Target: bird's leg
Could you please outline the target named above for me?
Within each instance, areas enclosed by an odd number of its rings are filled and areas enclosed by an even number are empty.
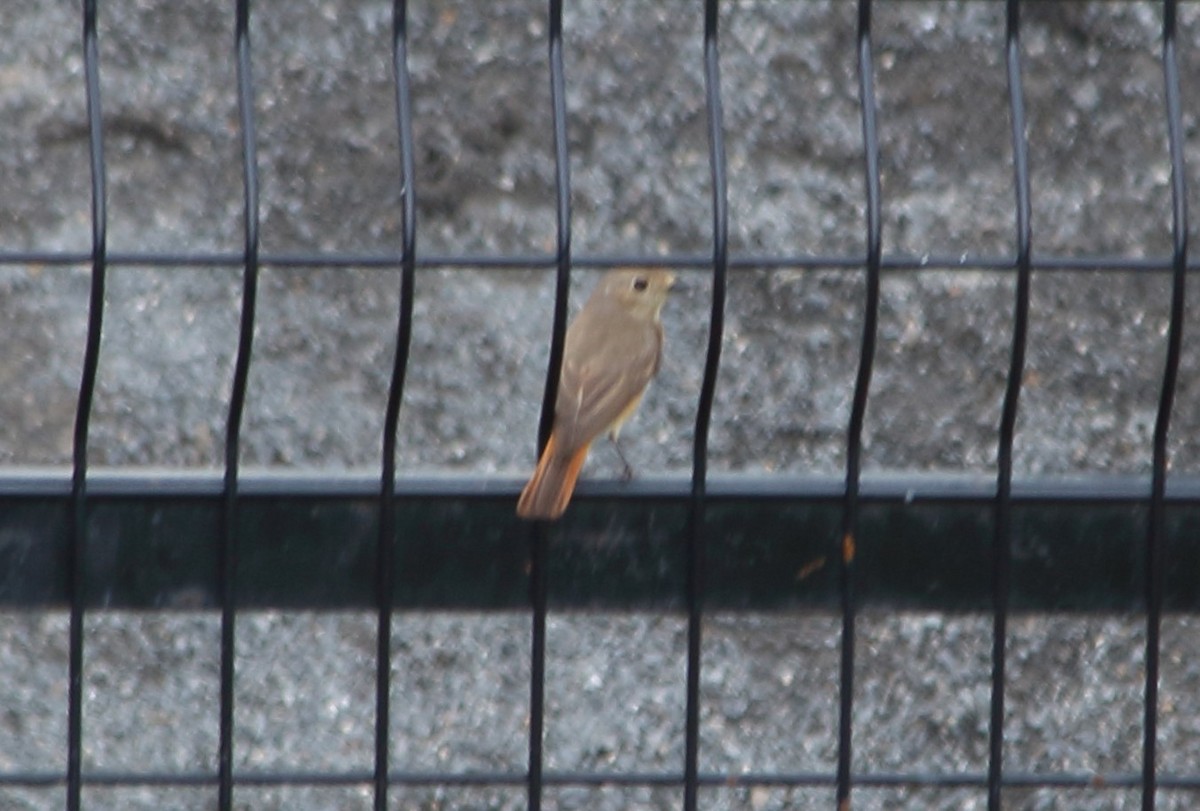
[[[631,481],[634,477],[634,470],[624,454],[619,442],[618,434],[614,431],[609,433],[609,438],[623,465],[622,481],[627,482]]]

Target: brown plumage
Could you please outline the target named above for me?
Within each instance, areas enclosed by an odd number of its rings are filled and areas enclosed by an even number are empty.
[[[607,272],[567,330],[552,433],[535,470],[518,501],[516,514],[525,519],[556,520],[565,511],[591,444],[600,435],[607,432],[615,442],[622,424],[631,416],[660,365],[663,337],[660,313],[675,276],[664,270],[625,268]]]

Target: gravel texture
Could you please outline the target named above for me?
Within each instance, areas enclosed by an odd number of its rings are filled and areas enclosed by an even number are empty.
[[[1029,125],[1036,255],[1165,257],[1170,247],[1170,189],[1159,38],[1162,11],[1154,2],[1032,3],[1023,12],[1024,83]],[[389,58],[391,3],[370,0],[255,2],[253,32],[263,252],[396,251],[400,240],[398,162]],[[523,0],[413,3],[410,38],[421,253],[542,254],[554,249],[554,179],[544,3]],[[564,24],[576,255],[710,252],[711,213],[698,2],[567,3]],[[730,187],[730,249],[736,254],[861,255],[865,228],[853,3],[745,1],[722,4],[722,69]],[[231,5],[175,0],[105,0],[99,14],[111,251],[241,251],[242,190]],[[881,147],[884,252],[922,256],[1011,256],[1015,223],[1000,2],[879,2],[873,20]],[[531,466],[554,284],[544,270],[428,271],[417,278],[412,358],[401,423],[401,475],[431,470],[519,477]],[[1028,363],[1014,455],[1018,474],[1147,473],[1168,315],[1167,275],[1083,272],[1034,276]],[[265,268],[243,443],[248,466],[374,468],[393,348],[399,285],[391,270]],[[733,273],[710,449],[712,472],[840,472],[861,328],[862,273],[829,269]],[[877,470],[992,471],[1011,331],[1013,274],[935,270],[885,276],[864,465]],[[96,465],[219,466],[240,296],[238,270],[112,267],[90,449]],[[88,251],[90,243],[86,120],[78,3],[8,0],[0,5],[0,250]],[[547,768],[677,771],[682,757],[686,624],[677,617],[585,614],[549,618]],[[239,622],[236,766],[241,769],[370,769],[372,748],[374,622],[367,615],[249,614]],[[701,769],[731,771],[833,769],[839,621],[826,615],[709,616],[704,637]],[[399,769],[522,770],[526,759],[528,617],[404,614],[395,624],[394,762]],[[1006,758],[1011,768],[1085,773],[1139,769],[1144,624],[1137,616],[1013,618]],[[867,613],[859,623],[855,768],[863,770],[985,770],[991,623],[987,617]],[[100,614],[87,618],[85,769],[215,770],[218,620],[210,614]],[[0,464],[67,464],[86,317],[88,266],[0,266]],[[67,622],[61,613],[8,613],[0,624],[0,771],[64,768]],[[702,374],[710,289],[705,273],[687,272],[665,313],[668,347],[662,374],[622,440],[641,471],[690,471],[695,402]],[[1200,772],[1199,679],[1193,617],[1164,624],[1162,770]],[[235,803],[243,809],[369,809],[370,794],[358,788],[238,788]],[[1191,202],[1200,188],[1195,76],[1200,75],[1200,9],[1180,10],[1180,51]],[[1172,435],[1173,471],[1200,473],[1197,355],[1186,344]],[[547,809],[678,809],[677,790],[550,788]],[[1136,790],[1007,790],[1005,807],[1031,811],[1140,808]],[[703,809],[832,808],[829,789],[720,788],[703,791]],[[523,809],[522,788],[397,790],[396,809]],[[87,809],[212,809],[212,789],[87,789]],[[983,809],[980,790],[856,789],[854,809]],[[0,809],[61,809],[62,789],[0,789]],[[1162,791],[1160,809],[1194,808],[1195,794]],[[584,475],[612,476],[614,459],[599,452]],[[595,275],[577,271],[577,302]]]

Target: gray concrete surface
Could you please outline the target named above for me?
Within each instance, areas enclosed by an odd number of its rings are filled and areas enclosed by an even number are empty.
[[[398,164],[389,61],[389,2],[256,2],[253,26],[263,251],[395,251],[399,243]],[[1170,245],[1170,194],[1155,3],[1030,4],[1022,31],[1037,254],[1164,256]],[[555,243],[544,4],[527,0],[463,2],[414,3],[411,40],[420,250],[425,253],[546,253]],[[711,239],[698,2],[568,3],[565,25],[576,253],[706,253]],[[852,3],[725,2],[722,61],[730,181],[731,247],[735,254],[855,255],[864,249],[863,192]],[[241,184],[230,3],[113,0],[99,4],[112,251],[240,251]],[[884,250],[890,254],[1004,256],[1013,252],[1013,198],[1000,3],[880,2],[874,20],[883,179]],[[531,465],[553,285],[545,271],[430,271],[419,275],[410,381],[401,422],[400,470],[521,476]],[[736,272],[732,277],[709,464],[713,472],[840,472],[861,323],[862,277],[855,271]],[[1078,273],[1034,277],[1028,368],[1015,450],[1018,473],[1147,472],[1167,321],[1168,281],[1163,274]],[[374,467],[393,345],[397,279],[386,270],[265,270],[245,433],[246,464],[293,467]],[[938,271],[889,275],[883,283],[877,369],[866,429],[866,468],[991,472],[1011,328],[1012,274]],[[218,466],[239,300],[237,271],[112,267],[90,453],[98,465]],[[0,5],[0,249],[85,250],[91,234],[78,4],[13,0]],[[676,770],[681,762],[685,633],[679,617],[574,615],[551,617],[546,742],[549,769]],[[247,615],[239,626],[237,767],[369,769],[371,756],[373,623],[361,615]],[[832,769],[835,747],[838,626],[834,617],[709,617],[705,637],[702,769]],[[526,616],[416,615],[396,621],[395,765],[407,769],[515,769],[524,766],[529,639]],[[1137,616],[1014,618],[1007,756],[1012,768],[1088,772],[1139,768],[1143,627]],[[87,620],[86,768],[213,770],[216,750],[217,622],[214,616],[101,614]],[[975,616],[868,614],[861,619],[856,714],[857,769],[985,769],[990,621]],[[14,465],[67,463],[86,312],[87,267],[0,267],[0,463]],[[6,614],[0,624],[0,769],[62,769],[65,749],[66,625],[63,615]],[[710,295],[704,273],[687,273],[665,314],[669,344],[662,374],[625,436],[627,452],[645,472],[687,471]],[[1194,620],[1172,617],[1164,629],[1162,766],[1192,774],[1200,767]],[[1173,471],[1200,470],[1197,355],[1186,348],[1172,438]],[[363,789],[238,789],[239,809],[368,809]],[[1134,790],[1009,790],[1006,807],[1031,811],[1139,808]],[[87,809],[212,809],[211,789],[87,790]],[[549,790],[548,809],[678,809],[674,790]],[[832,808],[830,790],[706,789],[705,809]],[[1187,3],[1180,13],[1185,128],[1195,204],[1200,18]],[[521,809],[521,789],[397,791],[397,809]],[[855,809],[982,809],[978,790],[858,790]],[[0,790],[3,809],[60,809],[61,790]],[[1195,808],[1195,794],[1162,792],[1161,809]],[[613,476],[612,459],[600,452],[585,475]]]

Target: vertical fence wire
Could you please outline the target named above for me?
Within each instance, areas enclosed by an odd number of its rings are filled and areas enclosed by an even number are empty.
[[[539,423],[537,448],[539,456],[544,449],[552,431],[564,349],[570,285],[571,251],[571,189],[562,31],[562,0],[550,0],[548,7],[548,62],[555,161],[556,245],[555,255],[556,282],[549,361]],[[548,528],[544,522],[534,522],[529,531],[530,545],[529,593],[531,609],[530,698],[528,739],[527,804],[529,811],[540,811],[543,791],[547,593],[546,566]]]
[[[562,34],[562,0],[550,0],[548,25],[552,120],[555,157],[556,231],[555,267],[557,271],[551,342],[546,380],[538,430],[538,452],[543,450],[553,428],[554,414],[565,342],[571,262],[571,190]]]
[[[394,599],[394,571],[396,532],[396,503],[395,499],[397,430],[411,348],[413,300],[415,287],[416,216],[414,141],[408,63],[408,25],[406,0],[395,0],[393,5],[392,54],[395,107],[401,175],[402,245],[396,341],[382,436],[379,534],[377,543],[376,582],[378,604],[376,638],[374,793],[374,811],[384,811],[388,806],[390,763],[390,722],[392,619]]]
[[[413,135],[413,109],[409,89],[408,62],[408,5],[406,0],[395,0],[392,10],[391,43],[392,78],[396,93],[396,127],[401,177],[401,229],[400,302],[396,319],[396,347],[388,390],[388,403],[384,412],[382,469],[379,479],[379,537],[376,552],[376,581],[378,608],[376,627],[376,727],[374,731],[374,811],[385,811],[388,801],[391,748],[391,621],[395,595],[396,525],[396,434],[413,340],[413,296],[416,284],[416,196]]]
[[[710,422],[723,340],[728,258],[728,198],[720,74],[719,35],[719,0],[706,0],[703,51],[705,75],[705,96],[710,162],[712,217],[712,296],[705,364],[695,423],[687,556],[687,646],[684,787],[684,811],[695,811],[698,804],[699,721],[700,715],[700,682],[702,655],[702,621],[705,562],[704,515],[706,503],[707,459]]]
[[[1181,354],[1188,247],[1188,227],[1181,105],[1176,46],[1176,0],[1163,0],[1162,61],[1165,90],[1165,105],[1172,184],[1172,287],[1167,347],[1161,390],[1153,437],[1152,478],[1145,555],[1146,630],[1142,784],[1142,810],[1153,811],[1156,805],[1158,700],[1160,661],[1160,639],[1166,557],[1165,542],[1165,489],[1168,459],[1167,441]]]
[[[107,258],[106,232],[107,224],[103,131],[99,67],[96,0],[85,0],[83,7],[83,37],[91,184],[91,278],[86,343],[73,434],[72,508],[68,554],[70,558],[68,592],[70,607],[68,638],[68,690],[66,804],[67,811],[77,811],[81,807],[82,785],[82,700],[84,633],[84,591],[86,583],[88,442],[93,397],[98,369],[103,320]]]
[[[866,286],[860,355],[847,434],[846,476],[839,555],[839,586],[842,617],[836,788],[838,811],[849,811],[851,786],[856,607],[855,580],[858,531],[862,436],[875,352],[879,295],[881,256],[880,180],[871,30],[871,0],[860,0],[858,8],[857,48],[864,155],[866,195]]]
[[[1031,274],[1031,199],[1020,53],[1020,0],[1007,0],[1005,49],[1014,171],[1016,251],[1016,283],[1010,363],[1002,406],[997,456],[997,489],[994,510],[994,528],[992,558],[993,635],[992,644],[991,702],[987,786],[989,811],[1000,811],[1002,798],[1007,630],[1012,537],[1012,508],[1011,495],[1013,443],[1025,362]]]
[[[243,226],[244,234],[242,295],[237,348],[225,435],[221,548],[219,570],[221,604],[218,769],[218,810],[225,811],[232,809],[233,781],[233,741],[235,686],[237,569],[238,555],[237,518],[240,439],[253,344],[259,268],[258,178],[250,33],[250,0],[238,0],[236,10],[235,43],[237,69],[239,121],[243,178]]]

